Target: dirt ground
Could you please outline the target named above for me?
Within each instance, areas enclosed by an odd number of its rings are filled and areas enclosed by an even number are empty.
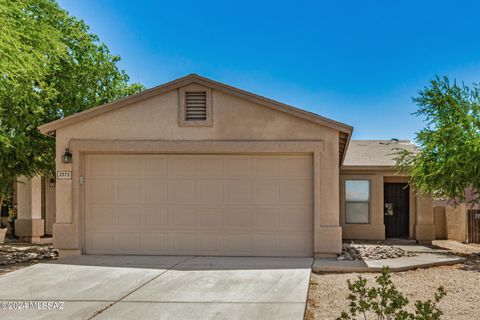
[[[480,320],[480,255],[472,252],[480,252],[480,246],[473,245],[467,246],[456,243],[443,243],[442,247],[447,248],[467,258],[466,262],[461,264],[402,272],[392,274],[392,280],[399,290],[406,295],[412,305],[415,300],[424,300],[433,298],[433,294],[441,284],[445,287],[447,295],[439,304],[440,309],[444,312],[442,319],[469,320]],[[369,284],[373,284],[376,273],[349,273],[347,274],[312,274],[305,318],[307,320],[322,319],[320,320],[336,319],[342,311],[347,310],[347,298],[348,293],[346,281],[349,279],[354,280],[360,275],[369,280]]]

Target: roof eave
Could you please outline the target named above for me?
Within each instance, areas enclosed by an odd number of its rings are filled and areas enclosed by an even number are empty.
[[[343,165],[341,166],[341,170],[348,171],[366,171],[370,170],[375,171],[394,171],[398,172],[398,167],[397,169],[395,165],[368,165],[362,164],[364,165]],[[399,175],[403,175],[401,174],[399,173]]]

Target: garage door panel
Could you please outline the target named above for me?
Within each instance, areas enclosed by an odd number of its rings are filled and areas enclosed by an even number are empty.
[[[254,182],[253,195],[254,201],[257,203],[262,203],[266,204],[271,203],[277,203],[282,200],[280,200],[280,185],[278,181],[266,180],[262,180]]]
[[[227,252],[231,252],[230,256],[231,255],[249,255],[253,251],[251,233],[229,233],[224,235],[225,251]]]
[[[112,177],[114,174],[114,170],[113,166],[114,158],[110,157],[100,156],[93,156],[91,161],[86,165],[86,175],[90,177]]]
[[[110,181],[94,180],[88,185],[87,192],[87,198],[86,200],[88,204],[90,202],[95,203],[111,203],[117,200],[116,193],[116,184]]]
[[[280,198],[282,199],[282,203],[313,203],[313,195],[311,191],[312,188],[311,181],[299,180],[281,180],[280,183]]]
[[[199,159],[195,162],[196,166],[196,176],[210,178],[222,178],[224,174],[224,162],[223,157],[212,157],[210,158],[203,158]]]
[[[116,250],[115,246],[114,245],[114,240],[113,233],[111,232],[94,232],[89,236],[87,240],[87,244],[91,249],[92,253],[99,252],[115,252]]]
[[[280,161],[280,171],[283,177],[311,178],[313,174],[313,164],[310,158],[302,157],[293,157],[289,158],[282,158]]]
[[[255,170],[254,171],[256,176],[261,177],[278,177],[280,174],[280,159],[277,157],[264,157],[260,158],[256,158],[254,162],[254,166]]]
[[[173,207],[169,208],[169,222],[170,220],[172,226],[177,227],[186,227],[195,228],[195,208],[191,207]]]
[[[223,234],[203,232],[202,233],[198,233],[197,237],[198,241],[197,242],[197,248],[196,248],[198,252],[206,253],[211,252],[211,254],[215,254],[217,252],[222,252],[224,248],[223,239]]]
[[[310,155],[281,155],[275,156],[230,155],[86,155],[85,197],[85,233],[87,253],[106,254],[192,254],[211,255],[310,256],[313,251],[313,197],[312,160]]]
[[[161,177],[167,177],[167,159],[164,157],[152,156],[150,157],[144,157],[142,163],[141,169],[142,177],[148,178],[150,177],[154,178]]]
[[[174,157],[168,159],[168,174],[169,176],[178,177],[190,177],[195,176],[195,161],[191,158]]]
[[[172,180],[168,182],[167,190],[168,194],[168,201],[175,203],[182,203],[189,202],[191,203],[195,201],[195,180]]]
[[[169,249],[174,252],[182,252],[185,254],[195,254],[196,250],[196,241],[197,237],[196,237],[195,233],[189,232],[169,232],[169,245],[170,245]]]
[[[264,208],[255,208],[254,215],[254,225],[255,229],[264,230],[275,230],[279,228],[279,224],[280,208],[272,208],[266,207]]]
[[[168,220],[169,222],[168,213],[168,208],[164,207],[147,207],[143,209],[144,213],[144,217],[145,225],[154,228],[160,227],[164,227],[168,226]]]
[[[226,208],[226,229],[250,229],[252,226],[252,208],[242,208],[232,207],[230,208]]]
[[[311,231],[312,229],[311,222],[312,224],[312,218],[308,215],[313,209],[310,207],[280,207],[279,222],[279,227],[284,230],[284,229],[298,231]]]
[[[212,229],[218,229],[222,230],[224,226],[224,208],[196,208],[196,223],[199,228]]]
[[[142,222],[143,218],[142,211],[140,207],[118,207],[117,209],[116,207],[117,218],[117,222],[119,226],[141,226],[143,221]]]
[[[140,252],[142,250],[141,241],[141,233],[135,232],[116,232],[114,235],[116,245],[119,252],[128,254],[136,252]]]
[[[141,252],[155,254],[168,254],[169,250],[168,241],[168,232],[143,232],[142,235],[142,248]]]
[[[226,157],[225,160],[225,177],[250,177],[251,175],[251,160],[250,158],[242,157]]]
[[[195,187],[196,188],[195,193],[195,202],[199,203],[220,204],[224,203],[224,184],[222,180],[202,180],[196,182]]]
[[[252,199],[252,182],[247,180],[225,180],[225,203],[239,203],[250,202]]]
[[[291,253],[293,253],[298,252],[303,250],[305,242],[310,241],[313,237],[313,233],[295,233],[291,234],[285,234],[280,237],[279,242],[280,250],[284,252]]]
[[[142,191],[143,189],[144,199],[145,203],[157,203],[159,204],[166,203],[168,197],[167,190],[167,181],[161,180],[156,180],[154,181],[147,181],[143,182],[143,186]]]
[[[134,181],[120,181],[116,186],[117,192],[118,202],[127,204],[134,203],[140,203],[141,199],[140,184]]]
[[[87,211],[87,216],[88,214],[87,220],[92,222],[93,225],[98,226],[106,226],[106,227],[110,226],[114,224],[114,218],[113,209],[108,207],[90,207]]]
[[[140,167],[140,159],[128,157],[129,158],[121,157],[117,159],[117,176],[122,177],[135,177],[139,175]]]
[[[276,234],[271,234],[265,233],[267,234],[258,233],[260,234],[254,234],[252,237],[252,246],[261,253],[262,252],[268,255],[268,253],[273,252],[280,252],[279,243],[279,239],[280,235]]]

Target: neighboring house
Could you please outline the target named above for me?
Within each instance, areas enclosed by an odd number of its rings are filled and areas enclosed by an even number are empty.
[[[393,168],[392,151],[394,146],[412,149],[414,145],[401,141],[350,141],[353,127],[193,74],[126,98],[41,126],[39,131],[56,139],[57,171],[72,171],[72,179],[56,179],[56,222],[53,226],[53,245],[60,249],[62,255],[83,254],[224,255],[241,256],[329,256],[341,251],[342,238],[371,239],[379,240],[388,237],[407,237],[423,241],[434,240],[433,210],[430,200],[416,195],[406,187],[407,177],[398,176]],[[73,155],[72,163],[61,162],[67,147]],[[394,214],[385,216],[384,193],[388,213]]]

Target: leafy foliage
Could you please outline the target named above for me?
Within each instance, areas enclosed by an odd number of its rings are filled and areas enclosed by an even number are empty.
[[[10,194],[13,182],[19,176],[30,176],[52,172],[54,167],[54,140],[42,136],[37,129],[38,125],[138,92],[144,88],[138,84],[129,84],[129,78],[126,73],[118,68],[117,64],[120,58],[111,54],[105,44],[101,43],[96,35],[90,33],[87,25],[61,9],[54,0],[0,0],[0,187],[0,202]]]
[[[349,305],[349,312],[342,312],[338,320],[371,319],[375,318],[379,320],[439,320],[443,312],[436,305],[446,294],[444,287],[439,287],[436,294],[434,296],[434,300],[418,301],[415,302],[415,309],[413,313],[406,310],[409,302],[407,298],[395,288],[388,270],[388,268],[383,268],[381,275],[375,278],[377,287],[367,287],[367,280],[360,276],[354,282],[347,280],[348,287],[351,293],[348,295]]]
[[[424,88],[414,100],[418,105],[418,110],[414,115],[425,117],[426,127],[416,134],[416,138],[420,151],[416,154],[403,150],[398,153],[397,159],[397,165],[401,171],[409,175],[411,183],[420,191],[433,197],[452,200],[456,202],[465,200],[465,188],[472,188],[473,201],[480,200],[480,88],[478,84],[474,84],[470,87],[463,84],[452,83],[446,78],[437,78]]]

